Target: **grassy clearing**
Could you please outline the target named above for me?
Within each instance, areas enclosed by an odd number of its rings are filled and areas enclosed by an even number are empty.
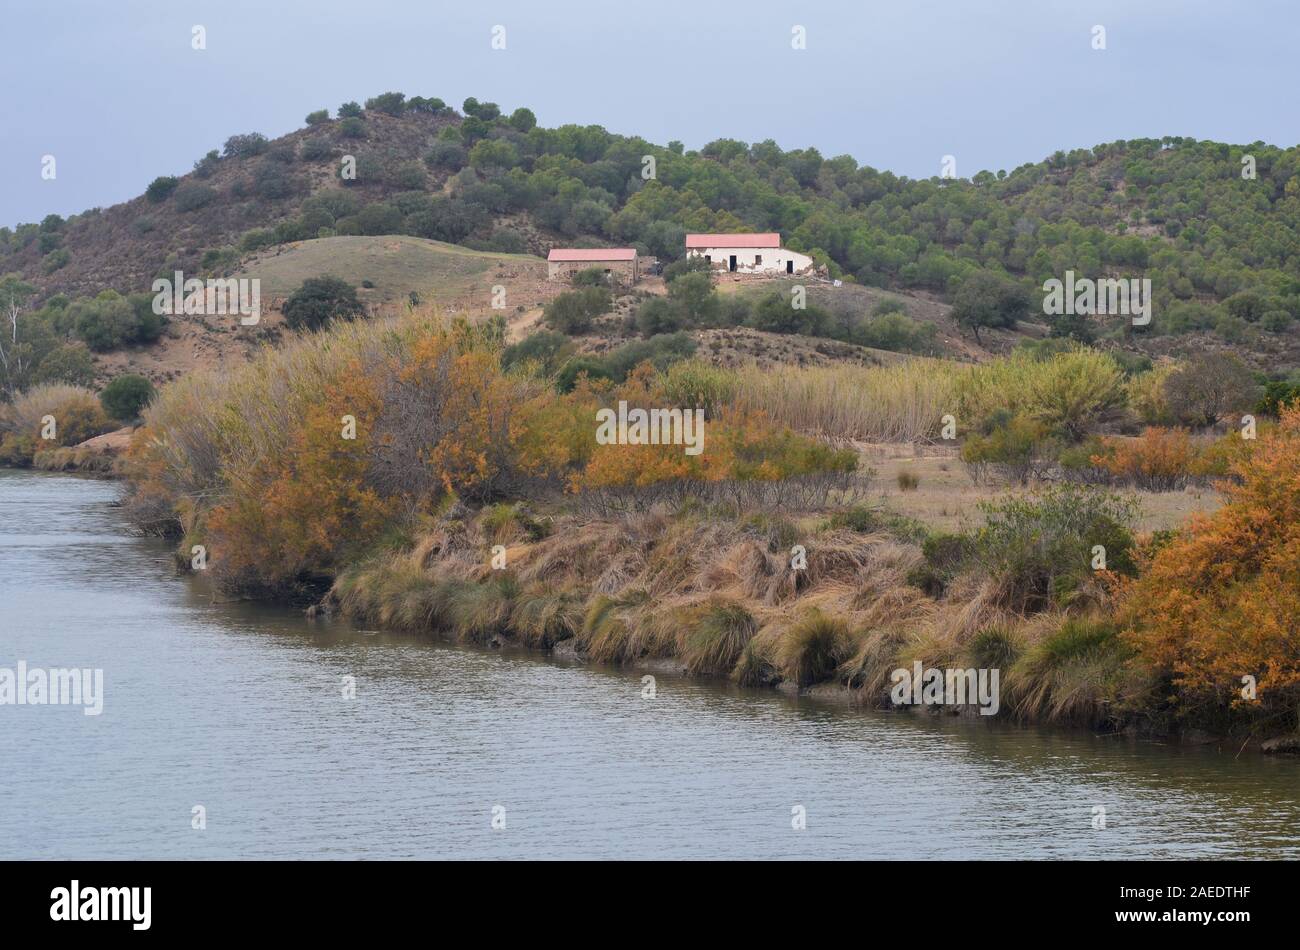
[[[251,258],[237,276],[261,279],[263,300],[285,299],[307,279],[329,273],[359,288],[365,280],[375,284],[373,289],[362,291],[367,300],[383,304],[406,300],[413,290],[425,303],[454,304],[479,295],[481,310],[490,307],[492,274],[502,268],[544,279],[544,261],[533,256],[482,252],[455,245],[410,236],[390,235],[386,236],[335,236],[280,246]]]
[[[967,366],[938,360],[916,359],[885,367],[834,366],[804,369],[784,368],[771,371],[750,367],[737,370],[736,398],[741,404],[767,412],[771,417],[795,429],[868,442],[918,442],[936,439],[943,424],[942,417],[956,410],[959,379],[971,372]]]

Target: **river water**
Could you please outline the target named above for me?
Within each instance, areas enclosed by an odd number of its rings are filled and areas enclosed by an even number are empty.
[[[200,580],[176,577],[166,543],[132,537],[114,504],[119,486],[70,476],[0,471],[0,667],[103,669],[103,711],[94,717],[71,705],[0,705],[0,858],[917,858],[1300,857],[1300,761],[1083,734],[861,710],[759,690],[659,676],[653,698],[643,698],[642,672],[567,665],[528,654],[461,648],[306,618],[288,609],[216,601]],[[345,676],[355,680],[355,698],[344,698]]]

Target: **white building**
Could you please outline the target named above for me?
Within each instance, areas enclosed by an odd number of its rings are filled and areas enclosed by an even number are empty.
[[[780,274],[799,274],[809,272],[814,268],[814,261],[806,255],[782,248],[779,233],[734,233],[730,234],[687,234],[686,239],[687,257],[702,257],[711,262],[714,268],[736,273],[773,275]]]

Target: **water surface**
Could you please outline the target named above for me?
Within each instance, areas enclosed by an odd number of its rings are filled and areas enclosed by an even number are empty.
[[[0,858],[1091,858],[1299,857],[1300,762],[1226,750],[1186,749],[1125,739],[851,709],[759,690],[659,676],[656,699],[642,699],[642,673],[560,664],[532,655],[455,647],[305,618],[293,610],[215,601],[201,581],[175,577],[166,543],[132,537],[114,503],[118,485],[68,476],[0,471],[0,666],[103,668],[104,713],[90,718],[72,706],[0,706]],[[206,830],[190,827],[195,805],[206,808]],[[794,806],[806,809],[806,831],[790,826]],[[342,698],[344,676],[356,677],[356,699]],[[1093,830],[1095,807],[1105,808],[1106,828]],[[505,828],[491,827],[495,806],[504,809]]]

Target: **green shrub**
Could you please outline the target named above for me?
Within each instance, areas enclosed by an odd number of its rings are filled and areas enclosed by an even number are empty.
[[[1268,381],[1264,386],[1262,395],[1256,406],[1256,412],[1260,414],[1278,417],[1283,406],[1290,405],[1300,400],[1300,379],[1292,379]]]
[[[97,352],[112,350],[127,344],[152,342],[162,334],[163,318],[152,312],[152,297],[148,294],[125,298],[111,291],[106,291],[93,299],[79,299],[70,304],[62,318],[75,332],[76,336]]]
[[[999,411],[985,421],[985,431],[971,434],[962,445],[961,457],[976,482],[982,482],[989,469],[1019,484],[1027,483],[1039,470],[1039,462],[1050,452],[1046,425],[1022,415],[1009,416],[1005,411]]]
[[[191,182],[187,182],[180,185],[174,192],[174,201],[176,209],[182,212],[188,212],[197,210],[210,204],[217,197],[217,192],[209,186]]]
[[[1264,313],[1260,321],[1261,326],[1270,332],[1277,333],[1285,332],[1293,321],[1290,313],[1282,309],[1273,309]]]
[[[438,141],[425,153],[423,160],[430,168],[444,168],[454,171],[464,168],[468,161],[468,155],[466,149],[458,143],[447,141]]]
[[[301,150],[301,156],[304,161],[319,161],[332,156],[333,147],[329,140],[323,137],[318,137],[305,140]]]
[[[653,296],[644,300],[637,309],[634,318],[637,329],[642,335],[648,337],[658,334],[678,332],[688,326],[687,317],[683,309],[664,297]]]
[[[90,386],[95,380],[95,369],[90,350],[84,342],[78,341],[62,344],[52,349],[42,357],[32,377],[36,383],[61,383],[79,386]]]
[[[975,537],[979,564],[997,585],[996,598],[1000,604],[1025,614],[1069,600],[1091,574],[1095,546],[1104,547],[1106,569],[1131,576],[1136,574],[1132,529],[1137,513],[1136,503],[1109,492],[1067,483],[1051,487],[1028,497],[980,504],[987,521]]]
[[[42,269],[45,274],[51,274],[65,266],[70,262],[70,255],[68,251],[62,247],[51,252],[44,257],[42,261]]]
[[[954,578],[967,568],[977,549],[975,540],[971,535],[939,533],[926,535],[921,542],[922,553],[924,561],[910,572],[907,578],[908,583],[923,590],[932,597],[940,597]]]
[[[568,360],[559,371],[556,376],[556,387],[560,392],[565,393],[572,391],[579,377],[585,375],[592,380],[601,379],[614,380],[613,373],[605,361],[595,357],[587,356],[582,356]]]
[[[287,323],[293,329],[318,330],[336,319],[349,320],[365,315],[365,308],[358,298],[356,288],[341,279],[330,276],[306,279],[301,287],[290,296],[283,306],[283,313]]]
[[[579,290],[562,293],[548,302],[543,309],[543,318],[553,328],[569,335],[583,334],[591,330],[594,318],[609,311],[614,303],[608,289],[597,287],[586,287]]]
[[[100,401],[107,413],[116,420],[129,423],[138,419],[146,405],[151,401],[155,394],[154,387],[147,378],[134,374],[125,374],[115,378],[107,384],[100,394]]]
[[[388,92],[366,100],[365,109],[369,111],[377,111],[394,116],[400,116],[406,109],[405,94],[398,92]]]
[[[589,287],[607,287],[609,283],[609,278],[602,268],[596,267],[582,269],[574,273],[571,278],[571,284],[576,288]]]
[[[889,314],[897,313],[905,315],[908,313],[906,305],[901,299],[893,297],[886,297],[879,301],[872,310],[872,316],[879,317]]]
[[[702,257],[697,256],[693,257],[684,257],[669,264],[663,269],[663,277],[666,284],[670,284],[683,275],[694,273],[703,273],[708,274],[712,269],[711,264]]]
[[[307,114],[305,121],[308,126],[315,126],[329,121],[330,115],[328,109],[320,109]]]
[[[831,527],[839,529],[847,529],[863,533],[874,533],[884,529],[884,521],[880,510],[863,505],[857,505],[835,512],[830,519]]]
[[[249,157],[264,154],[269,148],[269,142],[265,136],[259,133],[248,133],[250,134],[235,135],[228,138],[224,146],[224,156],[228,158],[232,157],[236,158]]]
[[[502,354],[502,366],[506,369],[529,362],[534,363],[543,375],[554,376],[571,356],[574,349],[572,342],[564,334],[552,331],[537,331],[519,342],[506,347]]]
[[[644,362],[649,362],[657,370],[664,372],[675,363],[690,358],[695,351],[698,344],[686,333],[674,333],[654,336],[647,340],[635,340],[609,351],[603,359],[614,380],[621,382],[633,368]]]
[[[258,197],[267,200],[273,200],[285,198],[291,196],[295,190],[295,183],[280,164],[264,160],[254,173],[254,190]]]
[[[154,203],[161,203],[174,192],[179,183],[179,179],[173,176],[159,176],[153,180],[147,188],[145,193],[148,200]]]
[[[852,337],[852,342],[877,349],[925,355],[935,352],[937,328],[932,324],[916,322],[900,312],[887,312],[863,323]]]
[[[220,157],[218,151],[214,149],[210,151],[194,163],[193,169],[195,176],[201,179],[207,179],[214,173],[220,161]]]

